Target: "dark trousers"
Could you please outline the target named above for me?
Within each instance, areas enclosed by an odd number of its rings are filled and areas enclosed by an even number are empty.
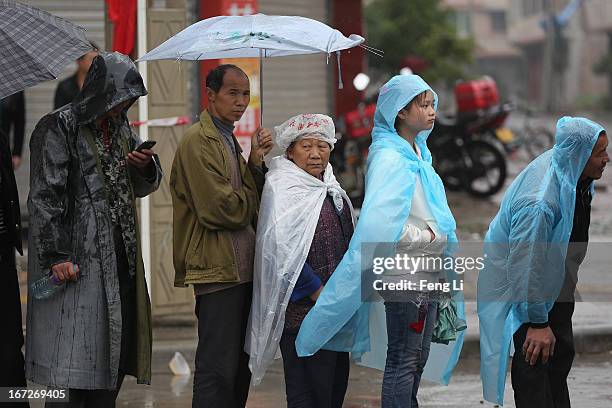
[[[68,389],[69,402],[60,403],[47,401],[44,405],[53,408],[114,408],[128,366],[135,367],[136,349],[136,285],[135,278],[129,274],[129,264],[120,228],[116,227],[113,232],[114,237],[121,304],[122,326],[122,332],[119,371],[118,381],[116,389],[112,390],[103,389],[99,390]]]
[[[528,325],[522,325],[514,335],[514,343],[516,350],[513,358],[511,373],[516,408],[571,408],[567,382],[567,378],[572,366],[575,353],[571,320],[574,309],[574,302],[557,302],[549,313],[549,323],[556,340],[553,356],[549,360],[547,364],[543,364],[539,359],[535,366],[531,366],[525,361],[522,349],[526,336]]]
[[[284,332],[281,338],[280,345],[283,361],[288,408],[341,408],[343,403],[348,384],[349,370],[349,354],[345,352],[340,352],[321,350],[309,357],[298,357],[295,347],[296,333]]]
[[[195,312],[198,319],[198,344],[196,352],[193,396],[192,407],[197,408],[222,408],[245,407],[247,399],[251,375],[248,366],[249,357],[244,351],[244,345],[248,320],[251,306],[252,292],[252,283],[246,283],[216,292],[197,296]]]
[[[3,279],[0,289],[0,325],[3,329],[2,339],[0,343],[0,387],[23,387],[27,385],[25,377],[24,358],[21,350],[24,343],[22,324],[21,304],[18,277],[15,264],[15,251],[13,247],[0,249],[0,273]],[[6,404],[7,407],[28,407],[29,403],[23,403]]]
[[[95,390],[69,389],[68,394],[69,402],[46,402],[44,407],[55,408],[112,408],[116,406],[116,400],[118,395],[124,378],[124,374],[119,374],[117,388],[114,390]]]
[[[119,369],[119,374],[124,374],[129,371],[129,367],[136,367],[137,347],[137,329],[136,290],[136,278],[130,274],[129,267],[129,263],[120,228],[116,227],[114,230],[114,235],[121,304],[122,328],[121,347]],[[121,388],[118,385],[117,389]]]

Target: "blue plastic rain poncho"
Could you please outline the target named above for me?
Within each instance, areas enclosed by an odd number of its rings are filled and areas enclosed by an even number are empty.
[[[360,359],[364,365],[384,370],[387,338],[384,305],[380,302],[372,303],[362,302],[362,270],[371,271],[372,261],[371,254],[362,254],[362,243],[397,242],[409,215],[417,174],[420,173],[425,194],[433,215],[442,233],[446,234],[448,243],[456,243],[456,223],[448,206],[442,182],[431,165],[431,155],[425,142],[432,130],[422,131],[415,140],[422,156],[421,160],[408,142],[398,135],[394,127],[397,113],[415,97],[425,91],[434,91],[417,75],[403,75],[394,77],[382,87],[378,100],[366,177],[366,194],[359,221],[347,252],[323,290],[315,305],[303,322],[296,341],[296,348],[299,356],[312,355],[320,349],[352,352],[355,359]],[[463,341],[464,332],[460,332],[457,341],[448,345],[432,344],[430,355],[424,374],[426,378],[442,383],[447,384],[458,358]],[[459,302],[459,317],[464,318],[464,304]],[[438,102],[434,92],[436,110]]]
[[[542,323],[548,321],[548,314],[561,290],[565,274],[565,258],[573,224],[577,183],[599,135],[605,129],[588,119],[564,117],[558,121],[555,146],[537,158],[522,171],[510,186],[503,199],[499,212],[491,223],[485,239],[485,268],[479,273],[478,286],[478,312],[480,323],[481,374],[485,399],[498,404],[503,404],[505,381],[513,334],[525,322]],[[515,345],[516,349],[521,350],[522,345]]]

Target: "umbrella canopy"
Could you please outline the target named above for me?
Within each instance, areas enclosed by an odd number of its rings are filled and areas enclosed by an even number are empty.
[[[140,58],[139,61],[163,60],[200,60],[230,58],[260,58],[260,120],[263,124],[263,58],[308,54],[337,52],[339,75],[339,87],[342,88],[339,51],[358,46],[375,53],[379,51],[363,45],[365,38],[354,34],[346,37],[340,32],[316,20],[297,16],[270,16],[263,14],[244,16],[217,16],[200,21],[186,28]]]
[[[151,60],[170,59],[199,60],[229,58],[275,57],[319,53],[330,53],[358,46],[365,41],[363,37],[354,34],[346,37],[338,31],[316,20],[294,16],[270,16],[262,14],[245,16],[219,16],[200,21],[188,27],[143,56],[140,60],[146,61]]]
[[[91,50],[91,46],[86,38],[84,29],[68,21],[36,8],[10,0],[0,0],[0,98],[4,97],[47,80],[55,79],[66,65]]]

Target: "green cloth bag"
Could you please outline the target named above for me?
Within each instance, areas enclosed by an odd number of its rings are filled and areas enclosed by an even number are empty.
[[[448,345],[449,342],[457,340],[458,332],[465,330],[467,327],[466,321],[457,316],[457,304],[452,298],[448,297],[443,299],[438,302],[438,320],[432,334],[432,342]]]

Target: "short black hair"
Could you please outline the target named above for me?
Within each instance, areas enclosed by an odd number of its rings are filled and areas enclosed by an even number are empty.
[[[209,88],[215,92],[219,92],[219,91],[223,85],[223,79],[226,72],[231,69],[236,70],[240,72],[248,78],[247,74],[243,70],[237,66],[233,64],[222,64],[211,70],[208,74],[206,78],[206,87]]]

